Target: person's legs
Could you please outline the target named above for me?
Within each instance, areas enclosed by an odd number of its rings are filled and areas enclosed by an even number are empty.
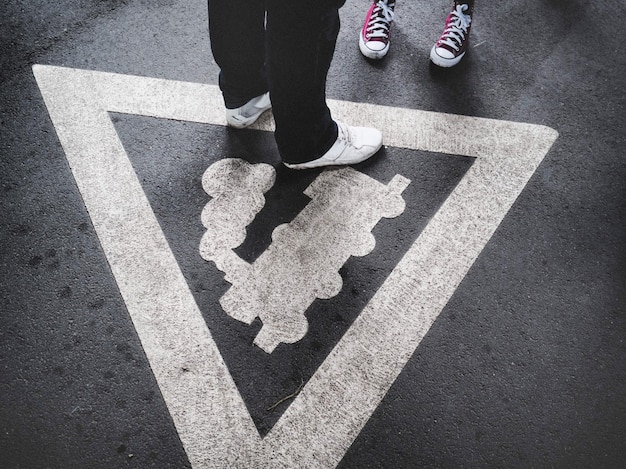
[[[268,86],[265,68],[265,2],[261,0],[208,0],[210,41],[214,58],[220,69],[219,82],[227,109],[233,109],[245,105],[250,100],[267,92]]]
[[[267,44],[270,93],[276,126],[275,136],[281,156],[286,163],[298,163],[315,159],[324,154],[334,143],[338,134],[337,127],[326,104],[326,79],[333,55],[340,24],[338,9],[343,2],[330,1],[292,0],[287,1],[267,0]]]
[[[447,18],[443,33],[431,50],[430,58],[433,63],[441,67],[450,67],[459,63],[466,53],[469,41],[474,4],[474,0],[455,0],[450,13]]]
[[[270,104],[265,92],[269,87],[276,126],[275,137],[281,157],[286,165],[295,169],[358,163],[375,154],[382,144],[382,136],[377,129],[351,127],[334,121],[326,104],[326,78],[332,59],[339,28],[338,10],[345,0],[290,0],[286,3],[275,0],[209,0],[209,21],[212,51],[220,69],[220,85],[227,109],[226,114],[228,124],[241,129],[253,123]]]

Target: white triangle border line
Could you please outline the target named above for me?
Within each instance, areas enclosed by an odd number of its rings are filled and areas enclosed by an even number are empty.
[[[328,101],[334,117],[354,125],[381,124],[386,146],[476,157],[477,159],[360,315],[269,433],[261,438],[215,344],[128,159],[109,116],[109,111],[225,126],[222,96],[217,86],[35,64],[33,72],[88,211],[187,455],[194,468],[254,467],[335,468],[371,416],[558,136],[557,131],[544,126],[350,102]],[[254,128],[273,131],[272,118],[264,116]]]

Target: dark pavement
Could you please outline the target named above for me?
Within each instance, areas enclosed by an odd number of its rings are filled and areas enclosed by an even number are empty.
[[[240,458],[225,465],[208,435],[181,432],[187,403],[176,401],[168,387],[177,380],[161,374],[160,354],[147,351],[150,337],[133,313],[126,278],[119,277],[89,197],[98,180],[78,184],[46,104],[31,67],[42,65],[215,85],[218,71],[210,53],[205,2],[199,0],[31,1],[8,0],[1,5],[0,135],[0,468],[102,468],[265,467],[261,460],[282,467],[399,468],[438,467],[496,467],[619,468],[626,461],[626,112],[626,58],[619,37],[626,15],[625,2],[529,1],[477,3],[470,51],[460,66],[446,72],[429,66],[428,51],[441,31],[448,2],[399,2],[390,54],[375,64],[361,57],[356,40],[368,3],[351,1],[341,10],[342,28],[328,84],[328,97],[333,100],[529,124],[555,130],[558,136],[533,174],[504,217],[448,301],[425,328],[414,352],[396,360],[402,370],[389,388],[372,389],[375,411],[350,427],[354,434],[346,450],[326,446],[345,437],[330,419],[316,441],[296,440],[292,451],[314,455],[288,464],[279,445],[257,450],[250,436]],[[302,340],[267,353],[252,343],[262,326],[258,318],[249,325],[229,317],[218,303],[230,286],[216,265],[200,257],[201,213],[210,199],[201,184],[204,171],[226,157],[274,166],[277,180],[235,254],[252,265],[271,246],[273,229],[305,212],[309,199],[303,192],[324,173],[318,170],[295,173],[281,166],[271,133],[258,130],[233,131],[210,121],[156,118],[152,115],[112,110],[110,119],[184,278],[215,343],[259,436],[290,443],[290,427],[279,422],[305,398],[324,400],[325,389],[316,394],[313,377],[378,292],[460,182],[476,164],[471,155],[388,144],[375,159],[354,169],[385,185],[398,173],[412,182],[402,193],[406,206],[398,217],[382,217],[372,231],[376,244],[370,254],[350,257],[340,269],[342,288],[333,298],[315,300],[307,311],[308,331]],[[132,234],[136,226],[123,226],[114,246],[142,245]],[[370,124],[393,133],[390,122],[375,116]],[[475,137],[459,128],[455,149]],[[366,377],[370,369],[365,357],[355,371]],[[158,304],[161,291],[140,299]],[[530,142],[511,140],[521,153]],[[218,394],[229,395],[228,376]],[[510,184],[503,171],[501,183],[504,192]],[[362,408],[342,405],[348,415]],[[193,383],[202,385],[203,373],[196,373]],[[116,199],[103,190],[103,200]],[[415,303],[415,312],[429,306]]]

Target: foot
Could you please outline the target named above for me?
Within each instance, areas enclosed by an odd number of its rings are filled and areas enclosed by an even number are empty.
[[[262,113],[271,108],[271,104],[269,96],[269,92],[253,98],[241,107],[230,109],[226,109],[226,118],[228,126],[240,129],[245,128],[251,125],[259,118]]]
[[[441,36],[432,49],[430,55],[431,61],[436,65],[442,67],[451,67],[459,63],[465,54],[468,46],[472,17],[472,12],[469,5],[458,2],[455,2],[452,10],[446,20],[445,28]]]
[[[390,30],[393,19],[395,0],[376,0],[372,4],[367,13],[365,21],[360,33],[359,47],[363,55],[371,59],[381,59],[387,54],[390,44]]]
[[[337,121],[338,135],[337,139],[331,148],[323,155],[319,158],[308,162],[300,163],[284,163],[288,168],[295,169],[305,169],[325,166],[344,165],[356,164],[364,161],[374,155],[382,147],[382,136],[381,132],[374,128],[352,127]]]

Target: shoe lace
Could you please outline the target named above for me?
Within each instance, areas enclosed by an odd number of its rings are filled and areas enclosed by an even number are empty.
[[[368,23],[367,28],[370,38],[379,38],[388,39],[389,35],[390,25],[393,20],[394,13],[395,1],[379,0],[376,4],[376,6],[373,10]]]
[[[337,139],[343,142],[347,145],[351,145],[353,140],[353,136],[350,127],[344,123],[336,120],[338,132],[338,136]]]
[[[448,17],[444,31],[438,42],[438,45],[445,44],[458,51],[465,40],[472,20],[470,15],[465,12],[469,10],[469,6],[465,4],[461,4],[456,6],[452,11]]]

